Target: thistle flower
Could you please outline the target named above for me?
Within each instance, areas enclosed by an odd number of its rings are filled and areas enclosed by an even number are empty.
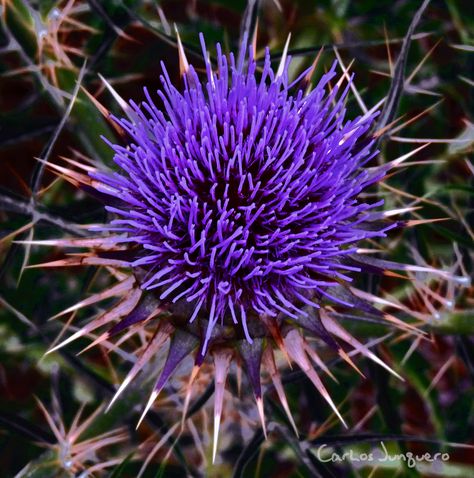
[[[393,274],[390,270],[427,271],[448,277],[448,272],[376,259],[360,246],[361,241],[383,237],[394,227],[411,224],[389,219],[411,208],[382,212],[383,200],[368,201],[363,192],[421,148],[382,166],[368,166],[377,153],[374,144],[373,124],[376,108],[355,119],[347,119],[344,106],[352,82],[346,70],[336,84],[337,61],[313,89],[309,87],[314,66],[290,82],[288,72],[290,61],[285,52],[278,68],[274,71],[268,49],[261,69],[245,40],[238,57],[224,54],[218,44],[215,69],[201,37],[206,74],[203,80],[188,62],[178,39],[183,89],[174,87],[163,64],[162,87],[156,99],[145,89],[145,102],[126,104],[106,82],[128,117],[116,118],[100,107],[126,142],[125,146],[109,142],[118,169],[113,172],[67,159],[71,168],[50,164],[51,168],[73,183],[100,197],[114,218],[106,224],[89,227],[97,234],[89,238],[45,241],[41,244],[90,249],[44,266],[104,265],[118,279],[118,283],[62,312],[59,316],[114,296],[122,297],[118,303],[50,351],[103,327],[109,327],[92,344],[104,343],[124,330],[151,324],[153,335],[115,395],[112,404],[145,365],[169,341],[168,355],[142,416],[142,420],[175,369],[190,354],[195,353],[195,362],[186,391],[183,410],[185,416],[192,392],[192,384],[207,356],[212,356],[215,364],[214,449],[215,454],[227,374],[231,361],[244,366],[265,431],[260,369],[268,371],[285,411],[293,422],[273,355],[278,347],[288,359],[299,365],[344,424],[343,420],[312,363],[331,374],[304,336],[318,336],[354,367],[340,343],[344,342],[397,376],[401,377],[337,323],[342,311],[349,309],[351,317],[381,320],[415,334],[419,331],[380,309],[404,307],[356,288],[352,279],[358,274]]]

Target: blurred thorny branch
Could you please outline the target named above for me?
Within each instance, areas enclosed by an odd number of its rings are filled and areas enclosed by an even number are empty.
[[[25,74],[35,82],[31,103],[43,98],[54,111],[53,120],[36,130],[29,122],[32,116],[30,103],[21,104],[20,134],[14,137],[7,125],[1,124],[0,148],[8,147],[24,138],[47,138],[35,154],[39,159],[23,178],[27,196],[1,185],[0,206],[7,218],[8,232],[0,238],[2,267],[0,305],[26,329],[24,349],[32,341],[44,353],[58,327],[43,320],[51,307],[44,303],[45,312],[29,306],[35,300],[22,289],[15,293],[9,273],[18,266],[19,245],[11,240],[26,234],[42,234],[49,226],[75,237],[89,234],[80,224],[80,214],[70,207],[72,199],[60,210],[48,199],[49,185],[45,188],[45,163],[55,160],[62,139],[69,135],[73,138],[70,142],[95,161],[110,165],[112,153],[99,136],[111,137],[113,133],[107,121],[88,97],[84,90],[100,95],[96,73],[105,72],[118,81],[126,74],[120,59],[132,70],[136,51],[152,43],[155,52],[146,61],[153,64],[153,75],[157,75],[159,61],[170,51],[167,61],[176,62],[176,39],[170,26],[176,21],[189,59],[200,60],[196,31],[205,31],[209,38],[221,41],[226,49],[233,49],[245,35],[251,42],[258,22],[260,34],[275,52],[282,51],[288,28],[292,32],[293,42],[288,52],[305,66],[320,51],[352,54],[357,50],[360,62],[368,64],[367,70],[379,71],[383,67],[379,47],[400,47],[392,71],[371,80],[369,91],[363,90],[373,104],[380,99],[380,90],[386,98],[375,129],[384,130],[407,107],[403,101],[415,102],[415,95],[407,89],[407,69],[415,70],[411,56],[418,56],[418,42],[426,49],[432,36],[455,35],[457,48],[447,46],[449,53],[472,54],[473,45],[469,30],[474,21],[460,12],[456,1],[445,2],[452,21],[445,30],[436,27],[436,21],[446,10],[437,10],[442,2],[389,2],[381,8],[402,17],[394,26],[387,20],[391,38],[381,38],[382,23],[377,26],[377,35],[361,2],[324,2],[314,14],[312,2],[224,2],[175,2],[127,1],[51,1],[3,0],[1,4],[2,56],[14,53],[17,57],[12,71],[3,72],[18,78]],[[278,447],[286,443],[295,464],[296,476],[335,476],[338,469],[331,465],[322,467],[314,457],[314,447],[322,443],[343,449],[350,444],[365,446],[382,441],[400,443],[399,450],[416,441],[443,446],[456,428],[450,417],[455,410],[441,411],[436,401],[440,395],[456,403],[465,415],[460,420],[469,421],[469,404],[445,387],[435,398],[430,395],[418,408],[428,407],[433,427],[433,439],[417,436],[416,420],[410,420],[403,407],[391,413],[405,393],[410,400],[432,390],[444,377],[436,374],[445,365],[435,360],[434,350],[449,350],[447,378],[465,389],[464,366],[472,381],[472,322],[474,303],[468,296],[457,309],[445,308],[427,329],[431,335],[411,350],[393,338],[388,351],[397,365],[406,364],[407,386],[397,390],[384,377],[374,376],[375,388],[363,398],[377,409],[375,425],[384,433],[336,434],[331,423],[318,434],[311,430],[296,437],[284,414],[274,400],[272,387],[268,387],[265,396],[265,409],[275,437],[272,449],[263,450],[264,438],[261,428],[249,435],[244,443],[229,452],[233,470],[220,476],[253,477],[254,465],[264,451],[270,458],[261,476],[278,460]],[[437,164],[423,166],[426,172],[407,176],[401,171],[398,186],[403,187],[406,182],[417,196],[405,200],[410,205],[424,204],[433,218],[439,212],[436,202],[459,201],[463,206],[458,216],[466,220],[466,227],[451,221],[449,227],[425,225],[414,238],[429,255],[444,262],[443,240],[462,245],[461,258],[472,266],[470,246],[474,238],[469,235],[473,202],[471,153],[473,141],[472,114],[458,90],[462,84],[472,99],[472,58],[467,71],[451,76],[444,58],[424,70],[418,87],[434,94],[440,89],[448,96],[448,118],[442,118],[435,108],[430,121],[440,123],[440,131],[432,132],[442,140],[458,134],[449,144],[448,152],[437,148],[437,155],[449,164],[444,168]],[[114,379],[92,360],[60,350],[61,367],[75,372],[93,393],[92,402],[96,405],[114,394]],[[51,442],[52,434],[37,425],[34,412],[17,410],[0,413],[0,425],[13,433],[22,433],[34,441]],[[204,476],[188,455],[190,438],[183,433],[176,441],[172,434],[166,442],[180,468],[178,476]],[[136,403],[142,402],[142,392],[138,386],[108,418],[107,425],[127,423],[132,440],[139,440],[132,429],[137,417]],[[212,382],[190,406],[186,419],[190,420],[201,415],[214,391]],[[148,424],[159,437],[166,435],[171,428],[164,414],[153,411],[147,415]],[[295,405],[302,407],[301,420],[313,421],[314,401],[297,391],[291,395]],[[387,330],[374,323],[366,322],[354,325],[354,332],[363,337],[381,336]],[[305,381],[304,374],[296,370],[284,376],[283,384],[288,388]],[[422,304],[426,297],[417,292],[413,298],[405,289],[399,293],[401,300]],[[341,402],[349,395],[363,395],[357,382],[350,380]],[[29,288],[45,288],[44,281],[36,272],[33,279],[23,278]],[[393,392],[392,403],[371,403],[371,399],[388,391]],[[414,137],[423,133],[426,123],[408,125]],[[8,361],[22,357],[14,351],[11,359],[2,351],[2,362],[14,369]],[[88,41],[74,41],[74,27],[83,32]],[[391,147],[397,154],[404,151],[402,142],[392,142]],[[387,432],[387,425],[398,421],[397,434]],[[461,118],[468,120],[464,137],[459,132]],[[15,331],[20,326],[5,319],[5,328]],[[392,132],[389,128],[377,141],[388,141]],[[405,363],[408,352],[414,356],[416,366]],[[339,358],[329,363],[330,370],[338,370]],[[434,376],[420,377],[420,370],[432,371]],[[75,294],[64,285],[66,300]],[[227,21],[233,14],[239,19],[234,26]],[[11,307],[11,296],[24,314]],[[390,190],[386,201],[394,201],[397,196]],[[8,343],[20,339],[9,331]],[[421,108],[418,104],[413,112],[408,109],[411,116],[416,116]],[[28,225],[19,222],[17,216],[27,217]],[[272,61],[278,62],[282,53],[274,53]],[[404,433],[403,427],[413,428],[415,433]],[[361,85],[368,78],[361,71]],[[445,189],[446,181],[451,181],[452,189]],[[381,87],[380,77],[389,79]],[[374,20],[388,19],[385,13]],[[137,68],[150,68],[142,62]],[[470,171],[470,184],[464,180]],[[145,78],[154,86],[154,78]],[[398,247],[395,239],[389,247]],[[422,23],[428,30],[419,31]],[[431,7],[435,13],[427,18]],[[94,277],[86,284],[93,286]]]

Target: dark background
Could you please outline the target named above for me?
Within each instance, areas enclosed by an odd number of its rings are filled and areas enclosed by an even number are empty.
[[[21,477],[80,476],[68,469],[51,428],[34,397],[38,397],[58,422],[69,427],[81,404],[85,404],[84,419],[109,399],[112,388],[130,367],[125,358],[99,348],[75,357],[88,342],[73,344],[60,353],[43,357],[66,321],[47,319],[101,286],[102,276],[94,268],[58,270],[29,269],[25,266],[63,257],[60,249],[25,247],[14,240],[71,236],[77,232],[77,225],[105,220],[102,205],[46,171],[40,176],[36,158],[87,157],[110,165],[112,154],[99,135],[114,138],[113,130],[82,89],[69,115],[66,111],[83,63],[87,59],[82,86],[112,112],[120,114],[120,110],[97,76],[103,74],[124,99],[143,99],[142,86],[158,90],[161,60],[180,86],[174,22],[180,33],[190,63],[202,67],[197,33],[203,32],[212,55],[216,41],[227,51],[236,51],[246,4],[245,0],[185,1],[136,1],[130,0],[50,1],[2,0],[0,9],[0,476],[11,477],[27,466]],[[451,445],[472,443],[474,356],[473,352],[474,306],[472,288],[432,280],[428,287],[455,302],[452,308],[431,298],[432,311],[415,285],[387,279],[378,284],[377,294],[390,294],[424,314],[440,315],[425,325],[429,338],[411,347],[414,339],[395,333],[378,346],[378,354],[398,367],[405,379],[402,384],[360,358],[357,362],[366,379],[327,353],[327,359],[340,384],[325,382],[353,428],[345,432],[307,380],[296,370],[286,372],[286,391],[301,436],[295,437],[272,393],[267,396],[266,410],[271,436],[264,442],[247,398],[238,399],[236,379],[231,380],[220,440],[220,458],[215,466],[210,465],[213,408],[206,394],[193,419],[196,433],[174,434],[153,457],[150,450],[180,418],[177,410],[179,377],[157,404],[153,423],[135,432],[137,412],[147,395],[147,377],[110,414],[98,416],[75,443],[121,428],[125,439],[84,458],[85,468],[116,459],[105,471],[92,471],[90,476],[136,477],[145,456],[152,459],[143,476],[199,476],[290,477],[323,476],[366,477],[413,476],[474,476],[472,448]],[[461,275],[472,272],[473,230],[473,167],[474,14],[471,2],[450,0],[429,2],[410,46],[397,116],[402,118],[382,140],[380,161],[390,161],[420,145],[409,138],[434,141],[412,159],[422,164],[401,169],[386,181],[392,189],[380,188],[388,207],[422,206],[413,219],[447,219],[394,233],[380,245],[393,260],[451,268]],[[336,48],[346,66],[354,59],[355,84],[365,104],[372,107],[394,87],[393,72],[406,33],[421,1],[355,1],[265,0],[258,8],[258,54],[267,44],[277,60],[290,31],[293,75],[310,65],[320,48],[325,47],[314,79],[333,63]],[[367,452],[382,441],[392,453],[449,451],[451,459],[441,467],[409,469],[401,460],[357,469],[357,463],[319,463],[315,454],[321,442],[334,446],[336,451]],[[377,325],[346,326],[365,342],[388,332]],[[361,113],[353,96],[348,103],[349,117]],[[393,129],[425,112],[398,132]],[[134,349],[123,345],[124,355]]]

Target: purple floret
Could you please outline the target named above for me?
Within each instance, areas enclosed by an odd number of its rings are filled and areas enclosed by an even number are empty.
[[[384,201],[369,204],[360,199],[361,192],[383,176],[383,170],[363,167],[376,153],[369,133],[375,114],[346,121],[344,103],[350,86],[330,88],[329,82],[336,76],[336,62],[309,93],[305,92],[304,74],[290,85],[288,78],[289,59],[279,75],[272,69],[268,50],[260,70],[251,50],[236,61],[233,55],[225,56],[217,44],[217,69],[213,72],[202,40],[207,74],[202,82],[191,65],[185,74],[183,92],[174,87],[163,65],[162,88],[158,93],[163,107],[159,109],[146,89],[146,100],[139,105],[132,102],[131,119],[116,119],[129,136],[128,147],[113,145],[118,172],[114,174],[94,174],[103,185],[113,187],[114,193],[101,186],[101,191],[119,200],[119,204],[107,208],[119,217],[110,223],[109,230],[125,234],[136,256],[129,264],[144,271],[141,287],[147,290],[156,289],[161,299],[173,303],[184,300],[192,304],[189,320],[194,321],[199,314],[206,314],[208,323],[203,350],[207,347],[214,326],[219,320],[240,323],[248,341],[252,342],[246,322],[262,315],[275,316],[281,313],[292,318],[307,315],[302,306],[317,306],[325,297],[337,301],[330,293],[330,287],[351,280],[350,273],[359,270],[343,258],[355,253],[360,240],[382,236],[392,225],[379,223],[380,214],[372,210]]]

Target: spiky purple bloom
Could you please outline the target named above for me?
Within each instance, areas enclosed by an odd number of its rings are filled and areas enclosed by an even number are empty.
[[[101,184],[100,191],[120,200],[119,204],[106,208],[119,217],[110,222],[109,231],[127,234],[125,241],[135,247],[131,267],[145,271],[140,282],[142,289],[159,291],[160,299],[175,303],[181,300],[192,304],[191,323],[204,311],[209,318],[203,345],[204,353],[216,323],[231,321],[242,326],[246,339],[252,343],[249,323],[262,315],[274,317],[281,313],[295,319],[308,314],[301,308],[306,305],[317,307],[323,298],[345,302],[331,294],[330,288],[351,280],[348,273],[358,270],[344,259],[356,251],[360,240],[381,236],[392,224],[370,224],[381,215],[371,212],[384,201],[370,203],[360,199],[360,193],[383,176],[383,170],[363,168],[377,154],[368,135],[375,114],[370,114],[350,120],[346,119],[344,105],[350,85],[329,87],[336,74],[336,62],[311,92],[305,94],[307,71],[291,84],[288,78],[289,59],[275,72],[272,67],[268,48],[261,73],[250,47],[248,57],[225,56],[217,44],[217,71],[206,61],[207,79],[202,83],[192,65],[185,72],[183,92],[175,89],[163,64],[162,90],[158,92],[161,105],[157,106],[151,95],[145,90],[146,100],[139,105],[133,103],[128,119],[116,119],[131,139],[127,146],[112,145],[119,172],[112,174],[94,173]],[[201,36],[204,58],[208,55]]]
[[[351,283],[356,274],[385,274],[392,270],[434,273],[449,280],[451,273],[423,266],[399,264],[367,255],[375,251],[359,247],[362,241],[383,236],[389,229],[411,223],[391,220],[392,216],[410,211],[410,207],[380,212],[383,201],[365,201],[363,192],[421,148],[380,166],[367,165],[376,154],[372,130],[374,110],[352,120],[345,119],[345,104],[351,84],[346,71],[335,83],[337,63],[309,90],[312,67],[290,82],[286,54],[275,72],[267,49],[261,69],[255,60],[252,48],[242,48],[238,59],[224,55],[217,44],[217,66],[211,64],[201,36],[206,75],[203,81],[180,51],[184,88],[174,87],[163,64],[162,89],[154,101],[147,90],[142,104],[125,103],[106,82],[129,119],[111,118],[126,146],[109,143],[115,152],[116,173],[65,159],[73,169],[50,163],[51,168],[76,185],[98,194],[115,218],[105,224],[89,228],[98,233],[89,238],[31,241],[38,244],[85,248],[89,251],[42,265],[47,267],[93,265],[105,266],[119,282],[57,314],[63,315],[114,296],[122,299],[49,351],[55,350],[100,328],[107,328],[92,344],[105,343],[124,330],[139,331],[144,344],[142,351],[112,400],[111,405],[156,353],[160,355],[169,341],[167,356],[144,411],[143,417],[180,363],[195,351],[195,362],[184,396],[183,418],[187,412],[194,380],[205,365],[208,350],[214,361],[214,458],[227,376],[232,361],[245,370],[265,430],[260,369],[267,371],[290,422],[295,428],[273,353],[277,348],[301,368],[344,424],[342,418],[312,363],[332,375],[305,336],[321,338],[351,366],[355,366],[341,345],[342,341],[398,377],[402,378],[341,326],[339,317],[383,321],[408,333],[420,334],[414,326],[403,322],[384,309],[411,311],[402,304],[364,291]]]

